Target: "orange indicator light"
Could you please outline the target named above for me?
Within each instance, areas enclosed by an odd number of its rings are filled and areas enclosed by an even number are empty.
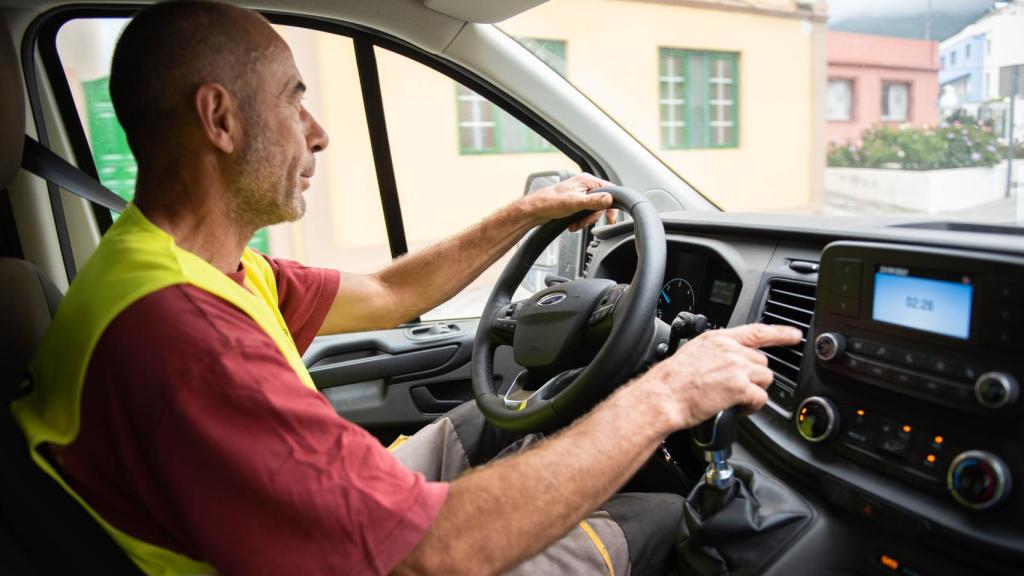
[[[927,462],[930,463],[934,463],[936,460],[936,456],[933,454],[928,454],[926,457]]]
[[[902,427],[902,431],[905,433],[910,433],[912,429],[911,426],[907,425],[905,425]]]
[[[857,416],[863,416],[865,415],[865,411],[862,409],[858,409],[856,412]]]
[[[805,407],[801,409],[801,414],[806,414],[806,413],[808,409]]]
[[[881,564],[894,571],[899,569],[899,562],[894,558],[888,555],[884,554],[880,558]]]
[[[945,439],[940,435],[934,437],[933,442],[937,445],[941,445]]]

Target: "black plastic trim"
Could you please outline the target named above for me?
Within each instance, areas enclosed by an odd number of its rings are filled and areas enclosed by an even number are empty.
[[[408,249],[388,134],[378,71],[373,44],[357,37],[354,41],[354,49],[359,78],[363,104],[367,122],[371,147],[392,258],[395,259],[407,253]]]
[[[37,25],[43,22],[37,19],[28,29],[22,43],[21,55],[23,72],[30,106],[37,133],[37,140],[43,145],[49,148],[49,140],[39,95],[39,88],[34,56],[35,52],[35,39],[38,33]],[[75,277],[77,271],[72,247],[62,200],[59,188],[54,184],[47,181],[46,185],[56,232],[66,275],[69,282]]]
[[[39,49],[41,59],[60,115],[79,170],[100,182],[94,158],[76,108],[70,86],[64,73],[57,46],[57,35],[60,29],[70,19],[57,19],[44,21],[39,29],[36,44]],[[113,219],[108,209],[95,203],[90,203],[101,235],[112,225]],[[78,122],[68,122],[66,118],[75,118]]]

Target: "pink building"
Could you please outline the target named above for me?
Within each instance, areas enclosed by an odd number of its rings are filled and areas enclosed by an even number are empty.
[[[826,97],[827,138],[829,142],[843,142],[858,139],[865,129],[878,124],[895,126],[907,123],[914,125],[935,125],[939,122],[938,42],[843,32],[829,31],[827,42],[828,66],[828,82]]]

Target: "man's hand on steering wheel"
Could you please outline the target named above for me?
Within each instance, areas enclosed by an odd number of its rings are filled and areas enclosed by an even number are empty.
[[[612,195],[605,193],[587,194],[592,190],[613,184],[586,173],[582,173],[573,177],[537,191],[523,198],[527,210],[533,218],[533,225],[538,225],[584,211],[594,211],[568,227],[569,231],[574,232],[596,223],[601,218],[602,210],[606,211],[608,223],[615,223],[617,210],[611,207],[613,202]]]

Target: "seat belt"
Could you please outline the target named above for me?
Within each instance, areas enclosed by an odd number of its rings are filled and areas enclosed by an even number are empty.
[[[127,202],[96,180],[26,134],[21,166],[22,168],[60,187],[75,195],[120,214],[126,208]]]

